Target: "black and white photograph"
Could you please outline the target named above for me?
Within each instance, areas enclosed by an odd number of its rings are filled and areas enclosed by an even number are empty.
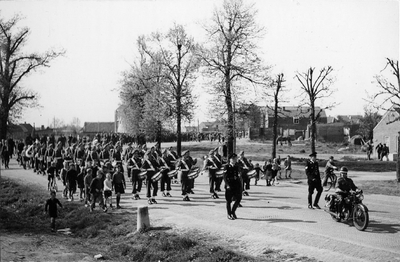
[[[399,0],[55,0],[7,0],[0,3],[0,261],[68,262],[73,261],[197,262],[372,261],[387,262],[400,260],[400,74],[399,68],[400,38]]]

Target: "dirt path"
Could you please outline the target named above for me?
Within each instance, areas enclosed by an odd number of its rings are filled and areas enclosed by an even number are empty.
[[[225,204],[222,191],[220,199],[212,200],[207,192],[207,177],[201,176],[196,180],[195,195],[191,196],[192,202],[182,202],[179,191],[179,185],[173,184],[172,198],[162,198],[159,193],[158,204],[149,206],[150,217],[152,226],[171,227],[173,231],[177,231],[186,234],[195,231],[206,239],[212,239],[224,245],[228,245],[234,249],[253,255],[259,255],[271,249],[277,249],[287,253],[296,253],[297,257],[304,256],[310,257],[323,261],[400,261],[400,197],[396,197],[366,194],[364,201],[370,211],[370,225],[365,232],[358,231],[353,227],[343,223],[334,222],[327,213],[321,210],[308,210],[306,204],[306,198],[307,190],[305,186],[284,181],[275,187],[257,186],[252,186],[249,197],[245,197],[242,203],[244,207],[237,210],[238,220],[231,221],[226,218]],[[1,175],[19,180],[25,183],[36,183],[45,188],[47,182],[45,178],[30,171],[10,169],[6,171],[2,170]],[[122,207],[133,210],[139,206],[148,204],[142,191],[142,200],[135,201],[131,199],[129,194],[125,194],[122,200]],[[324,205],[323,195],[319,205]],[[11,168],[17,168],[14,163]],[[126,192],[131,192],[129,186]],[[82,253],[81,259],[85,258]]]

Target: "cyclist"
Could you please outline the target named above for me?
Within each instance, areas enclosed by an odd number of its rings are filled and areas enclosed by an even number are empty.
[[[327,185],[327,181],[328,177],[333,176],[333,177],[336,175],[333,172],[333,171],[338,169],[334,164],[334,157],[332,156],[331,155],[325,167],[325,175],[322,186],[326,186]],[[334,180],[336,179],[332,179]]]

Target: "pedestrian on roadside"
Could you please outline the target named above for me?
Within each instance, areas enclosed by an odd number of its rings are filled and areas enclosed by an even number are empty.
[[[57,209],[57,205],[61,208],[62,208],[62,204],[60,202],[56,197],[56,193],[55,191],[51,191],[50,196],[52,197],[46,201],[45,208],[45,214],[47,214],[47,210],[50,217],[51,225],[50,223],[51,231],[54,232],[56,231],[56,219],[58,214]]]
[[[100,170],[96,172],[98,173],[97,174],[96,178],[93,179],[90,185],[90,192],[92,195],[92,200],[90,208],[90,212],[94,212],[92,211],[94,210],[96,201],[98,201],[100,206],[103,210],[105,212],[107,212],[107,208],[104,205],[103,196],[103,192],[102,192],[104,184],[103,181],[103,172],[104,171]]]
[[[307,161],[305,169],[308,181],[308,208],[311,209],[320,209],[318,203],[323,190],[322,186],[321,181],[318,162],[317,162],[316,158],[317,154],[316,152],[312,152],[309,156],[311,158]],[[312,196],[314,192],[315,188],[317,190],[317,194],[315,198],[314,203],[312,201]]]
[[[386,157],[386,161],[389,161],[388,154],[389,156],[389,147],[385,144],[383,144],[381,154],[381,160],[380,158],[381,162],[385,156]]]
[[[76,193],[77,183],[77,174],[78,176],[74,163],[71,163],[69,167],[69,169],[66,175],[66,182],[68,190],[69,200],[69,201],[73,201],[74,199],[73,195]]]
[[[86,170],[84,166],[83,167],[83,162],[81,159],[80,163],[81,162],[79,166],[77,166],[77,173],[78,171],[77,180],[77,184],[80,191],[79,195],[80,201],[84,201],[85,189],[84,179],[86,174]]]
[[[111,209],[112,207],[113,209],[112,202],[112,185],[111,174],[109,173],[106,174],[106,178],[104,181],[104,206],[107,207],[108,202]]]
[[[281,159],[279,154],[276,160],[277,170],[278,170],[277,175],[278,179],[280,180],[282,179],[281,174]]]
[[[271,186],[272,178],[272,161],[273,160],[269,159],[265,162],[265,164],[263,168],[265,173],[266,182],[266,186]]]
[[[56,168],[56,164],[54,161],[48,169],[47,168],[48,182],[48,191],[50,191],[54,190],[55,178]]]
[[[85,194],[85,198],[84,202],[85,206],[86,207],[91,204],[91,199],[90,186],[93,179],[92,172],[93,171],[92,168],[88,167],[90,168],[86,168],[86,174],[84,178],[84,184]]]
[[[290,155],[288,155],[284,162],[285,173],[285,177],[286,179],[291,178],[292,169],[291,166],[291,162]]]
[[[260,167],[259,163],[256,163],[254,167],[254,170],[256,170],[255,183],[256,186],[257,184],[257,183],[260,179],[260,174],[262,171]]]
[[[376,147],[375,149],[376,149],[378,155],[378,159],[381,160],[382,160],[382,155],[381,157],[383,146],[380,142]]]
[[[371,160],[371,156],[373,148],[370,141],[368,141],[366,145],[366,149],[367,157],[368,160]]]
[[[117,164],[117,171],[113,174],[112,181],[112,187],[114,188],[116,196],[116,203],[117,209],[121,209],[120,202],[121,194],[124,194],[125,192],[126,184],[124,175],[122,169],[123,171],[122,166],[121,164]]]
[[[60,174],[58,174],[57,169],[57,162],[55,159],[52,163],[53,166],[53,162],[54,163],[56,170],[56,175],[58,179],[60,175],[61,177],[61,179],[64,186],[63,195],[64,198],[67,199],[68,199],[68,191],[67,182],[66,178],[69,167],[69,163],[66,161],[63,162],[63,167],[60,172]]]
[[[272,165],[272,174],[271,181],[272,179],[271,185],[279,184],[277,176],[280,169],[280,167],[278,163],[278,159],[276,158],[274,158]]]

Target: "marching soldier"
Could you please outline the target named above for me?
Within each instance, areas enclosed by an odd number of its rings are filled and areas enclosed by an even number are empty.
[[[168,151],[169,150],[165,149],[162,154],[162,157],[160,157],[160,161],[159,162],[160,166],[164,168],[164,170],[162,172],[161,184],[161,188],[162,196],[165,197],[171,197],[170,190],[171,192],[171,179],[168,175],[168,172],[172,170],[174,170],[174,165],[171,161],[171,157],[168,155]],[[167,192],[165,195],[165,185],[166,187]]]
[[[54,151],[52,143],[51,145],[50,143],[45,153],[46,168],[48,168],[52,165],[51,164],[54,160],[55,151]]]
[[[133,148],[131,143],[128,143],[128,147],[125,151],[123,157],[124,160],[127,165],[127,174],[130,181],[132,182],[131,173],[131,169],[128,164],[129,160],[133,157]]]
[[[218,150],[219,148],[217,147],[214,151],[214,156],[216,160],[218,165],[222,168],[226,162],[226,157],[224,162],[222,155],[219,154]],[[220,192],[221,192],[221,186],[223,179],[223,177],[219,177],[221,178],[217,178],[216,181],[215,191]]]
[[[85,154],[84,145],[85,144],[81,143],[78,145],[78,149],[75,151],[74,158],[74,159],[76,163],[80,163],[82,160],[84,165],[85,164],[84,162],[85,158]]]
[[[222,167],[216,163],[219,163],[214,156],[214,150],[211,150],[207,159],[205,159],[203,167],[203,170],[207,169],[209,174],[209,191],[213,199],[219,198],[218,194],[216,193],[214,188],[216,185],[217,180],[216,175],[216,171]]]
[[[127,165],[129,170],[131,170],[132,184],[132,190],[133,198],[136,200],[140,199],[139,194],[141,190],[142,185],[142,181],[139,177],[139,173],[141,172],[142,161],[140,157],[140,153],[137,149],[133,151],[133,157],[131,157],[128,161]]]
[[[191,170],[192,166],[194,166],[195,165],[197,161],[192,159],[190,156],[190,154],[189,150],[185,150],[182,155],[182,159],[179,161],[178,166],[182,172],[181,176],[182,192],[183,197],[183,201],[190,201],[190,199],[188,196],[189,193],[193,193],[192,188],[192,184],[194,183],[194,179],[192,180],[188,178],[189,171]]]
[[[236,210],[239,206],[242,198],[242,183],[240,178],[241,170],[241,166],[237,162],[237,154],[232,154],[229,158],[229,164],[225,167],[226,173],[224,174],[225,190],[225,194],[227,213],[227,217],[229,220],[233,220],[237,219]],[[233,207],[230,205],[234,201]]]
[[[102,149],[102,150],[99,155],[100,161],[103,163],[109,162],[110,160],[109,146],[108,144],[105,144]]]
[[[63,167],[63,154],[62,145],[61,141],[57,143],[57,149],[55,151],[54,156],[56,163],[56,173],[59,174],[59,173]]]
[[[248,192],[245,190],[249,190],[250,188],[250,180],[247,175],[248,171],[250,171],[251,167],[251,165],[247,159],[244,155],[244,151],[241,151],[239,155],[238,163],[241,167],[241,172],[243,187],[243,195],[245,196],[249,196]]]
[[[322,186],[321,181],[318,162],[317,163],[316,156],[317,154],[318,153],[314,152],[309,155],[310,159],[308,160],[307,161],[305,169],[308,181],[308,208],[311,209],[320,209],[318,203],[323,190]],[[314,201],[314,204],[312,204],[312,196],[314,192],[314,188],[315,189],[317,190],[317,194]]]
[[[155,196],[157,196],[158,186],[158,181],[154,182],[152,180],[153,175],[157,173],[159,166],[155,159],[154,159],[152,154],[150,150],[145,154],[143,164],[141,168],[143,170],[147,170],[146,184],[147,192],[148,203],[151,204],[155,204],[158,202],[155,200]],[[153,188],[153,192],[151,192],[151,188]]]

